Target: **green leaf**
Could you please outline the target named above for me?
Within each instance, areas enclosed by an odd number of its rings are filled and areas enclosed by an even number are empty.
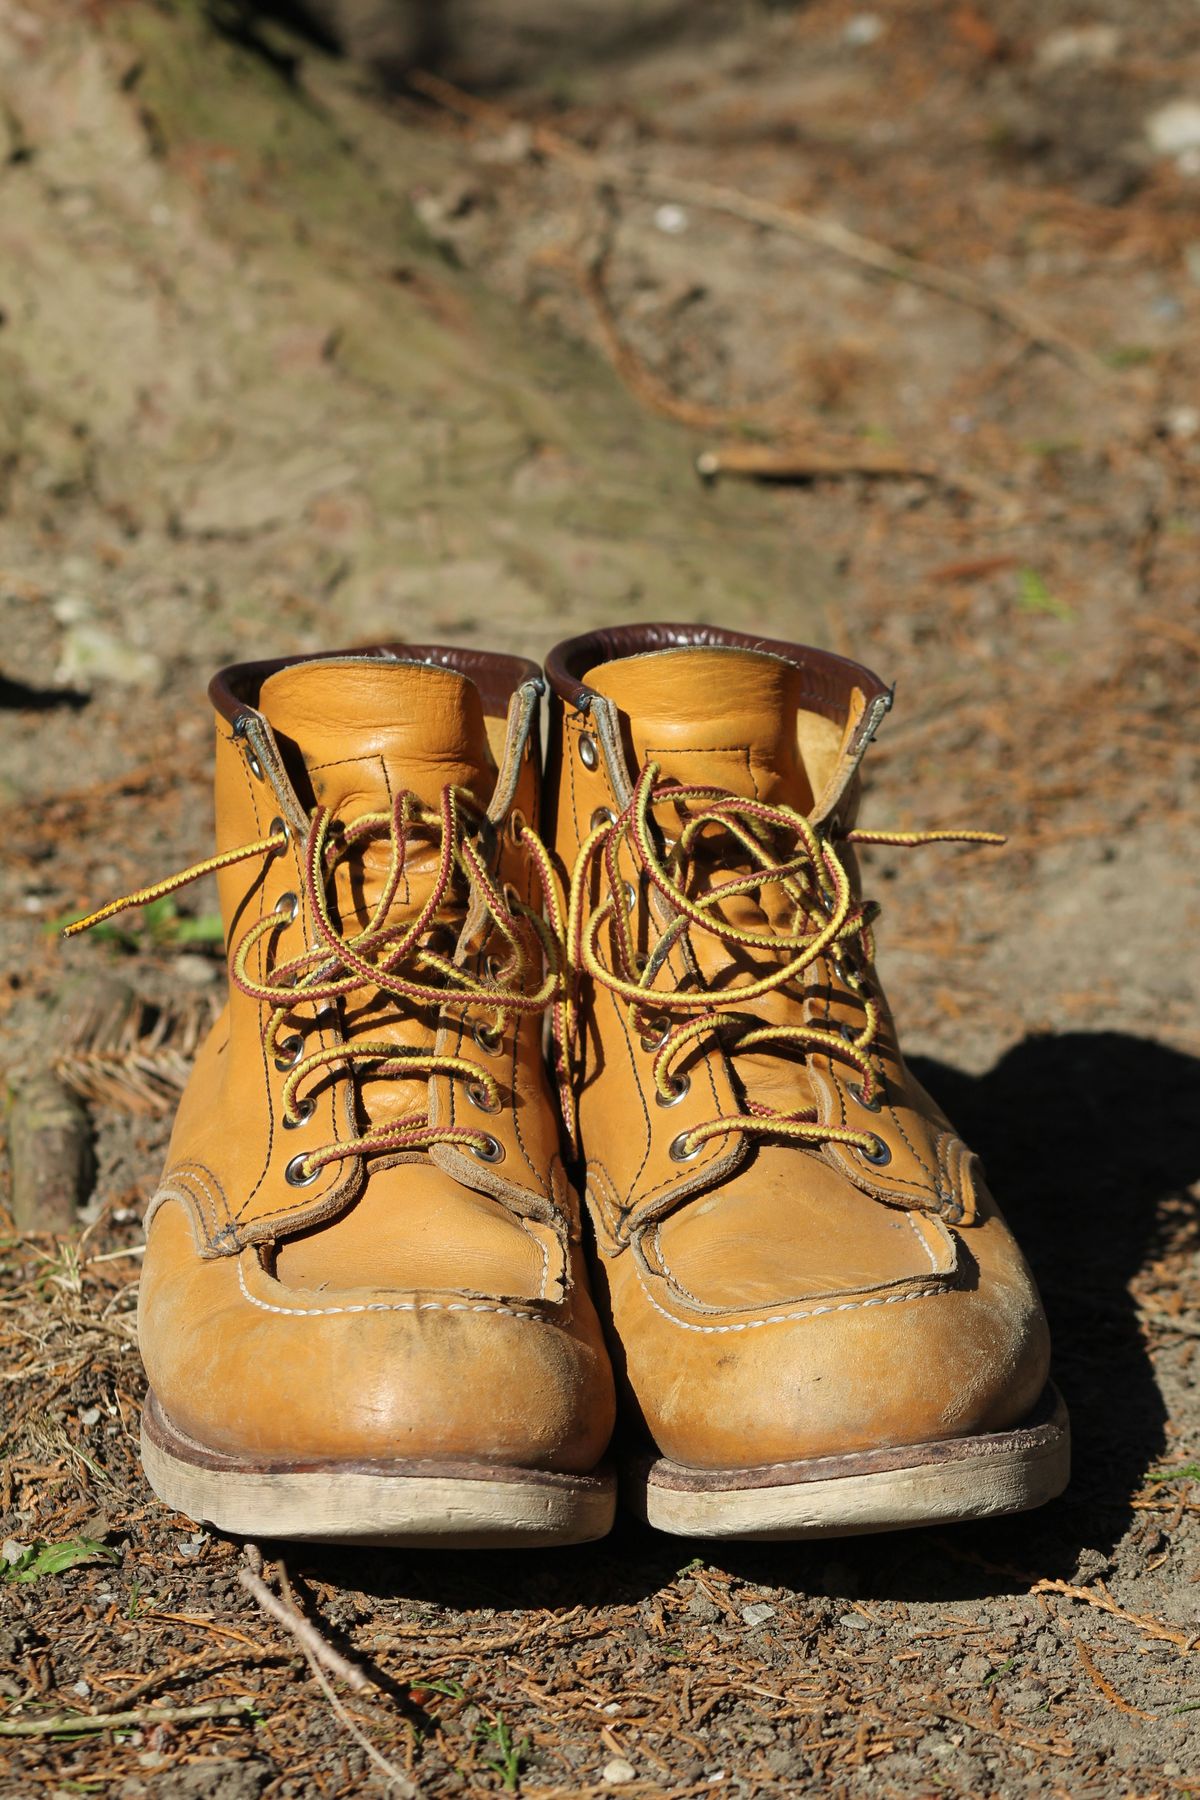
[[[64,1572],[83,1563],[100,1560],[116,1563],[120,1560],[119,1552],[97,1540],[85,1538],[76,1538],[54,1545],[39,1540],[26,1548],[18,1560],[10,1565],[4,1573],[4,1581],[25,1583]]]
[[[1172,1469],[1162,1469],[1150,1472],[1146,1478],[1149,1482],[1156,1483],[1183,1480],[1200,1480],[1200,1466],[1195,1461]]]
[[[222,944],[224,939],[223,920],[219,914],[205,914],[195,918],[180,918],[175,927],[172,940],[178,944]]]
[[[1075,616],[1074,609],[1051,593],[1041,576],[1032,568],[1022,568],[1018,574],[1018,588],[1017,603],[1021,609],[1030,613],[1049,615],[1065,620],[1072,620]]]

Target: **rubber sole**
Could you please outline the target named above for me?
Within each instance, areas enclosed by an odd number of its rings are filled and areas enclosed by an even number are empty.
[[[581,1476],[466,1462],[376,1461],[355,1463],[250,1461],[205,1448],[171,1425],[151,1393],[142,1414],[141,1452],[144,1471],[157,1497],[191,1519],[234,1536],[406,1547],[492,1548],[567,1545],[597,1540],[611,1529],[616,1505],[616,1476],[605,1470]]]
[[[664,1458],[646,1457],[628,1466],[624,1497],[634,1512],[656,1529],[680,1536],[727,1539],[792,1539],[863,1534],[955,1522],[1029,1510],[1059,1495],[1070,1474],[1070,1428],[1065,1405],[1052,1383],[1024,1425],[1004,1432],[755,1468],[714,1471],[693,1470]]]

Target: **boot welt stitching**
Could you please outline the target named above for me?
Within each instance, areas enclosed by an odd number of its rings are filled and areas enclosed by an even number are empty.
[[[560,1329],[555,1323],[533,1312],[505,1306],[499,1303],[384,1302],[364,1303],[330,1307],[286,1307],[263,1301],[251,1293],[246,1284],[241,1259],[237,1264],[239,1286],[245,1299],[258,1308],[282,1316],[312,1317],[377,1312],[414,1312],[430,1311],[496,1313]]]
[[[699,1325],[680,1320],[660,1304],[646,1284],[642,1271],[637,1269],[639,1283],[651,1306],[669,1322],[683,1330],[707,1335],[740,1332],[765,1326],[849,1311],[891,1305],[940,1296],[950,1291],[947,1287],[920,1289],[905,1294],[841,1303],[802,1310],[725,1325]]]

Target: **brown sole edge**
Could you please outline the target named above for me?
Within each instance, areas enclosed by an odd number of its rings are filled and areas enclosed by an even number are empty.
[[[625,1472],[622,1495],[633,1511],[654,1528],[675,1535],[711,1538],[779,1539],[855,1535],[949,1523],[1030,1510],[1061,1494],[1070,1475],[1070,1426],[1063,1400],[1051,1382],[1026,1422],[1008,1431],[739,1470],[703,1471],[650,1455],[631,1462]]]
[[[584,1476],[463,1461],[378,1460],[350,1462],[242,1459],[202,1446],[172,1425],[151,1393],[142,1412],[141,1454],[144,1473],[157,1496],[190,1519],[237,1537],[417,1548],[536,1548],[589,1542],[608,1534],[615,1514],[616,1478],[605,1468]]]

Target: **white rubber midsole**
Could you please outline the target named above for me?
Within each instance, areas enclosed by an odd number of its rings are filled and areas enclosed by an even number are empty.
[[[616,1477],[546,1478],[532,1471],[525,1480],[517,1470],[497,1478],[413,1472],[391,1473],[336,1467],[280,1472],[204,1467],[164,1446],[143,1427],[141,1450],[144,1471],[157,1496],[189,1518],[235,1536],[420,1547],[482,1548],[561,1545],[593,1541],[610,1531],[615,1511]]]
[[[632,1508],[653,1527],[672,1534],[698,1537],[780,1539],[861,1534],[980,1518],[1032,1509],[1059,1495],[1066,1486],[1070,1471],[1070,1433],[1063,1411],[1033,1444],[1020,1431],[972,1441],[972,1453],[953,1460],[923,1459],[917,1446],[912,1465],[761,1485],[751,1482],[738,1486],[735,1471],[703,1487],[678,1485],[670,1464],[661,1461],[631,1472],[624,1494]]]

